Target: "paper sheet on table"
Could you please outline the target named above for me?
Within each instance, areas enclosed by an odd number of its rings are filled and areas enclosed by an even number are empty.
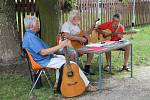
[[[87,50],[90,51],[101,51],[107,49],[104,47],[88,47]]]
[[[104,45],[100,43],[102,42],[99,42],[97,43],[88,44],[85,46],[90,47],[100,47]]]
[[[100,42],[96,43],[88,44],[85,46],[90,47],[96,47],[107,46],[116,42],[117,41],[105,41],[102,43]]]

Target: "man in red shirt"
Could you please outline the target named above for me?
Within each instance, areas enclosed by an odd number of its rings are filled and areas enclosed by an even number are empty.
[[[124,32],[124,26],[120,24],[120,14],[116,14],[114,15],[113,16],[112,21],[106,22],[99,25],[98,24],[98,28],[97,31],[100,32],[101,30],[105,30],[108,29],[112,32]],[[123,48],[120,49],[124,50],[124,63],[123,67],[121,71],[125,70],[128,71],[129,71],[128,65],[128,61],[130,48],[131,47],[127,46]],[[123,35],[121,34],[116,34],[111,36],[111,41],[118,41],[122,39]],[[103,68],[105,69],[109,67],[110,63],[110,55],[111,57],[110,52],[106,53],[106,55],[107,65]]]

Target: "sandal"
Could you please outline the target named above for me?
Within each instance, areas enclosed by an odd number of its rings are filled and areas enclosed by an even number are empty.
[[[109,72],[109,65],[105,65],[107,66],[104,66],[103,70],[107,72]]]
[[[90,84],[86,87],[86,91],[89,92],[94,92],[99,90],[97,87]]]
[[[125,70],[125,71],[130,72],[131,71],[128,67],[127,65],[123,65],[123,68],[119,71],[121,72]]]
[[[99,82],[91,82],[89,83],[93,86],[98,86]]]

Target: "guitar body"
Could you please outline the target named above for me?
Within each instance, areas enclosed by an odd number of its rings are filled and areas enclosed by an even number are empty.
[[[89,39],[89,42],[93,43],[105,41],[111,40],[111,36],[105,38],[104,35],[108,35],[113,33],[108,29],[104,30],[103,29],[101,33],[99,32],[95,32],[97,31],[93,30],[91,35]]]
[[[94,30],[91,35],[90,40],[90,42],[95,43],[96,42],[109,41],[111,40],[111,36],[115,34],[119,34],[126,35],[130,34],[134,34],[137,32],[121,32],[123,33],[119,32],[114,32],[114,34],[111,30],[107,29],[105,30],[101,30],[101,32],[97,32]]]
[[[80,76],[79,72],[79,68],[77,64],[72,64],[71,62],[70,66],[72,70],[73,74],[73,75],[72,77],[68,77],[68,68],[67,70],[68,65],[66,64],[64,65],[63,72],[61,87],[61,92],[64,97],[72,97],[80,95],[85,91],[85,84],[81,77]]]
[[[72,48],[77,49],[82,48],[84,44],[81,44],[79,41],[75,40],[70,40],[68,46]],[[81,32],[76,35],[76,36],[83,37],[84,36],[84,32],[82,30]]]
[[[98,32],[97,32],[94,30],[93,30],[91,35],[89,36],[88,41],[90,43],[95,43],[100,41],[98,38]]]
[[[103,40],[104,41],[110,41],[111,39],[111,37],[112,31],[108,29],[104,30],[102,30],[102,32],[98,34],[102,34],[98,36],[100,37],[99,38]],[[106,36],[109,35],[111,35],[107,37],[103,37]]]
[[[109,41],[111,40],[111,36],[115,35],[116,34],[129,35],[134,34],[137,32],[135,31],[121,32],[112,32],[111,30],[107,29],[106,30],[102,30],[99,32],[93,31],[90,38],[91,38],[91,42],[96,42]]]
[[[72,48],[77,49],[82,48],[83,47],[83,43],[82,45],[79,41],[71,40],[71,44]]]

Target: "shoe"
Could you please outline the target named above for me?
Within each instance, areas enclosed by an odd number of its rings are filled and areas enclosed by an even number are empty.
[[[89,92],[95,92],[99,90],[97,87],[90,84],[86,87],[86,91]]]
[[[85,65],[83,70],[86,75],[90,74],[91,75],[97,75],[95,73],[90,70],[90,66],[92,65]]]
[[[110,65],[105,65],[107,66],[104,66],[103,70],[107,72],[109,72],[110,71],[109,66]]]
[[[126,65],[123,65],[123,67],[120,71],[120,72],[124,71],[131,72],[130,68]]]
[[[98,86],[99,82],[91,82],[89,83],[93,86]]]

